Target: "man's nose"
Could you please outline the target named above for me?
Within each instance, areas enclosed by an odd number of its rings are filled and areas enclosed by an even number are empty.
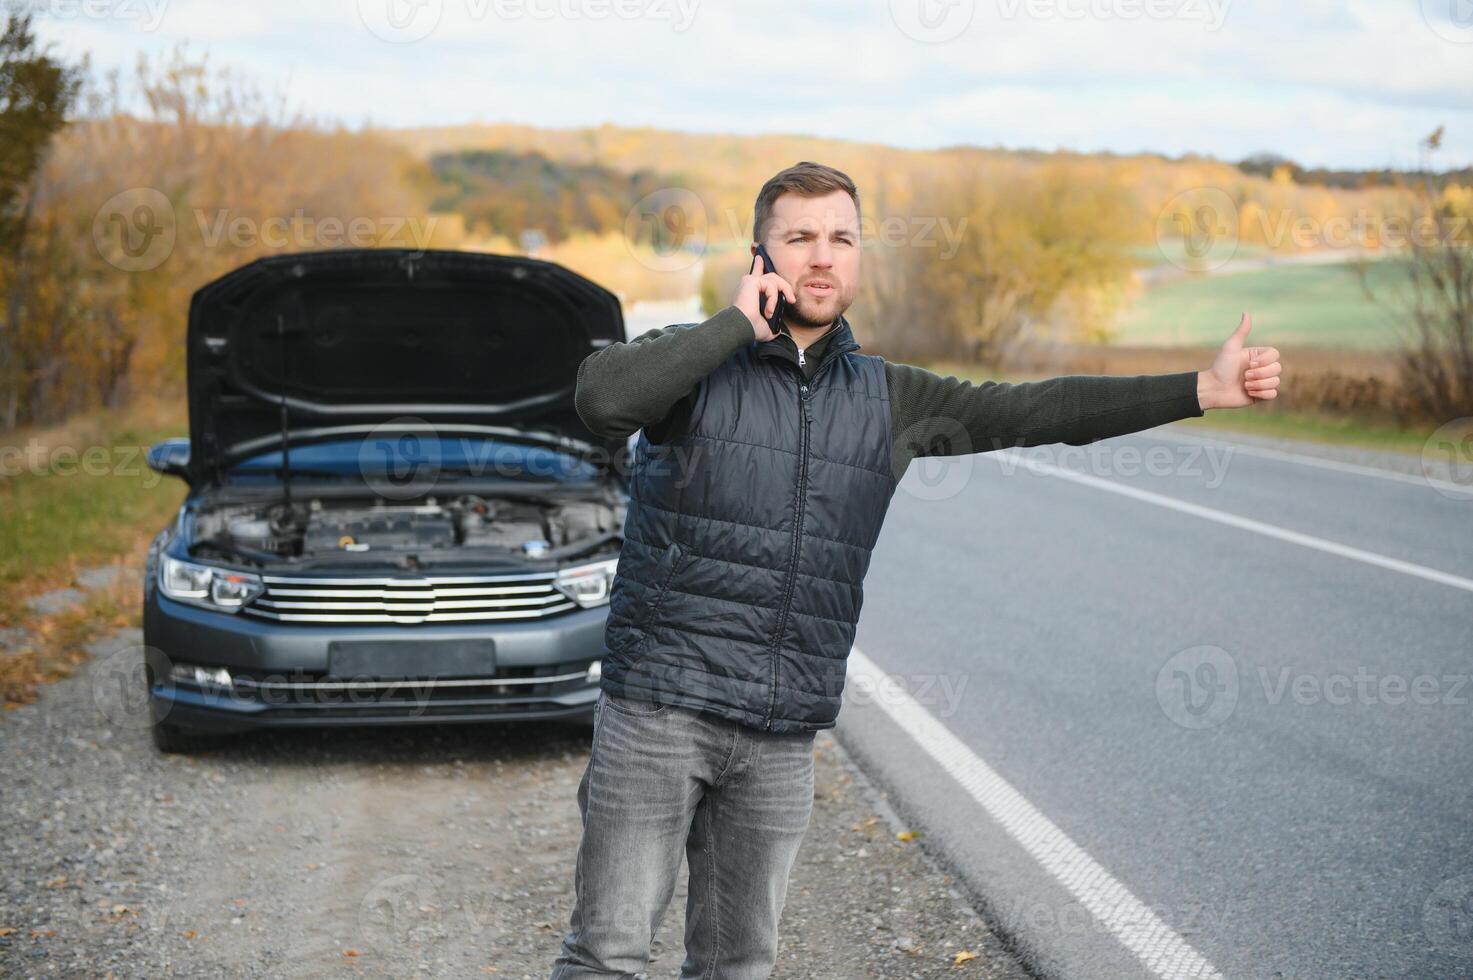
[[[820,241],[810,253],[810,266],[818,268],[827,268],[831,266],[833,261],[833,247],[826,241]]]

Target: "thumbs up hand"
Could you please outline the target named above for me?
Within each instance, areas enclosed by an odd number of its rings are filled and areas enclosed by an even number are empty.
[[[1210,369],[1198,373],[1198,400],[1203,409],[1244,407],[1260,401],[1276,398],[1282,370],[1278,350],[1273,347],[1244,347],[1245,342],[1252,325],[1251,317],[1244,312],[1237,328],[1221,347]]]

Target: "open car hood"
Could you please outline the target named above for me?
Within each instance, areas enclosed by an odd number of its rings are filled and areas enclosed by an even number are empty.
[[[247,456],[278,449],[284,425],[293,444],[376,426],[445,427],[449,432],[482,426],[535,434],[584,450],[607,464],[626,442],[592,434],[575,414],[574,399],[578,363],[593,350],[626,338],[620,305],[613,293],[557,264],[528,258],[455,251],[383,249],[339,249],[277,256],[254,261],[200,288],[189,309],[187,369],[191,443],[188,468],[193,485],[221,483],[228,468]]]

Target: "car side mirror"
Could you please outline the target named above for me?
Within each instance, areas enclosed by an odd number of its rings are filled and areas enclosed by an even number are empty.
[[[155,444],[148,449],[145,457],[148,466],[158,473],[177,477],[188,482],[188,468],[191,456],[190,443],[188,438],[170,438]]]

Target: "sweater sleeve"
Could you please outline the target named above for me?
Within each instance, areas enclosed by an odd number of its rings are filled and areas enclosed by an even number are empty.
[[[1197,371],[1135,376],[1073,375],[1019,383],[987,381],[977,384],[950,376],[943,377],[918,366],[887,362],[885,366],[891,402],[893,462],[897,478],[903,475],[911,459],[924,456],[957,455],[1055,443],[1081,445],[1205,414],[1197,398]]]
[[[605,436],[622,437],[663,420],[677,403],[691,393],[697,384],[739,349],[755,340],[754,329],[745,314],[732,304],[700,324],[678,324],[651,331],[629,341],[614,343],[583,358],[578,369],[574,408],[591,432]]]

